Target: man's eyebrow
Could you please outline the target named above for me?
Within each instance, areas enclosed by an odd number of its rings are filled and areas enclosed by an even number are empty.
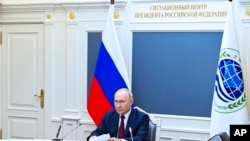
[[[122,99],[123,100],[114,100],[117,101],[126,101]]]

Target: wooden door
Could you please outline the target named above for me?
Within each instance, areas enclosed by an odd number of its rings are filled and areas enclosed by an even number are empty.
[[[35,139],[44,137],[44,119],[43,98],[42,94],[46,97],[46,90],[44,90],[44,70],[45,72],[44,65],[44,51],[44,30],[42,24],[21,24],[16,25],[2,25],[2,29],[1,70],[1,83],[2,87],[1,91],[2,99],[2,124],[3,138]]]

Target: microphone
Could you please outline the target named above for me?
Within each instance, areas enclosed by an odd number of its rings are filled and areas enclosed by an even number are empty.
[[[130,137],[131,135],[131,140],[133,141],[132,129],[133,128],[129,127]]]
[[[60,125],[57,132],[56,136],[57,137],[51,140],[54,141],[61,141],[63,140],[58,138],[61,128],[61,125]]]
[[[56,137],[57,139],[58,137],[60,132],[61,126],[60,124]]]
[[[79,125],[78,123],[75,127],[62,137],[62,139],[63,139],[75,130],[82,125],[81,122]]]

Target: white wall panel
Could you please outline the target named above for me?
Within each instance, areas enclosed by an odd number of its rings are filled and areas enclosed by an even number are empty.
[[[81,140],[84,140],[95,127],[87,112],[87,55],[87,33],[93,31],[101,32],[106,19],[109,1],[98,0],[94,1],[90,0],[79,1],[55,0],[52,4],[50,0],[43,1],[21,0],[2,0],[0,19],[0,24],[40,23],[44,24],[45,36],[45,65],[46,70],[45,83],[48,95],[46,98],[47,103],[45,106],[45,138],[51,138],[55,137],[59,124],[65,123],[64,133],[73,128],[76,123],[81,123],[84,125],[77,129],[77,133],[68,137]],[[126,57],[126,64],[129,70],[129,75],[131,80],[132,60],[132,32],[137,31],[159,31],[163,32],[174,31],[223,31],[225,17],[206,20],[206,17],[201,20],[188,19],[184,21],[182,20],[161,20],[157,22],[144,20],[140,20],[131,18],[131,8],[143,5],[143,3],[153,3],[156,1],[144,0],[132,0],[128,1],[122,0],[116,0],[115,9],[120,13],[120,18],[115,21],[124,56]],[[157,120],[159,132],[159,141],[206,141],[209,137],[210,118],[192,117],[169,115],[162,115],[152,114]],[[238,32],[242,47],[242,59],[245,81],[247,97],[250,102],[249,88],[250,70],[249,60],[250,48],[250,14],[247,14],[250,9],[250,2],[246,0],[239,0],[237,14],[239,18],[239,27]],[[10,118],[8,122],[12,124],[18,124],[18,118]],[[71,20],[69,15],[72,11],[75,15],[76,19]],[[228,2],[225,0],[217,0],[221,3]],[[221,5],[224,11],[227,5]],[[248,110],[250,114],[250,105],[248,101]],[[212,4],[216,5],[216,1],[212,0]],[[156,2],[164,3],[164,1],[158,1]],[[73,123],[69,126],[67,123]],[[18,137],[18,133],[14,135]],[[2,67],[0,63],[1,71]]]

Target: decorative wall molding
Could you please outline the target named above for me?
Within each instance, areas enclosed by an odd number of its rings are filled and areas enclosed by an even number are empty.
[[[88,1],[90,2],[60,3],[38,4],[34,3],[22,4],[9,4],[1,5],[0,8],[1,17],[0,19],[0,23],[43,23],[47,21],[51,21],[52,19],[57,20],[55,19],[54,18],[54,13],[67,12],[68,15],[64,18],[69,18],[67,19],[71,21],[71,20],[76,18],[77,17],[72,18],[72,16],[76,16],[76,14],[80,11],[102,11],[107,10],[109,5],[110,5],[110,2],[94,2]],[[123,9],[126,6],[127,2],[125,1],[116,1],[115,4],[115,10],[119,11]]]
[[[80,0],[76,1],[68,0],[55,0],[52,4],[51,0],[42,0],[38,1],[30,0],[0,0],[1,5],[0,8],[0,24],[14,24],[35,23],[44,24],[45,37],[46,63],[46,87],[48,95],[46,101],[51,104],[44,105],[47,110],[45,119],[47,124],[45,128],[48,132],[45,133],[46,139],[54,136],[59,124],[64,120],[68,122],[76,124],[76,121],[84,125],[78,129],[77,139],[84,140],[95,127],[93,122],[88,115],[86,108],[87,97],[86,82],[86,61],[87,48],[86,37],[88,32],[100,32],[105,21],[108,7],[110,4],[110,0]],[[136,20],[130,17],[134,15],[129,8],[139,8],[145,4],[157,2],[158,3],[183,2],[184,0],[128,0],[115,0],[115,9],[119,14],[119,18],[115,20],[118,31],[119,38],[123,47],[124,54],[127,59],[126,62],[131,73],[132,36],[132,32],[137,31],[197,31],[223,31],[225,17],[208,20],[204,19],[199,21],[193,19],[183,20],[165,20],[156,22],[152,20],[147,21],[143,20]],[[159,130],[159,137],[161,141],[206,141],[209,137],[210,118],[181,116],[152,114],[157,120]],[[249,47],[250,43],[249,39],[250,35],[250,16],[248,15],[250,8],[250,0],[239,0],[239,22],[243,30],[238,34],[242,38],[243,50],[243,62],[246,80],[250,80],[249,55],[250,51]],[[63,104],[59,105],[53,103],[59,96],[63,96]],[[63,78],[58,73],[62,67],[65,72]],[[227,0],[209,0],[209,2],[218,2],[222,3]],[[61,79],[69,81],[65,84],[61,84]],[[246,93],[250,91],[249,87],[246,87]],[[250,84],[246,81],[246,86],[249,86]],[[198,0],[194,2],[202,1],[205,4],[203,0]],[[61,57],[65,57],[63,62]],[[250,109],[249,103],[247,108]],[[226,5],[223,8],[225,11]],[[60,89],[65,89],[65,92]],[[247,100],[250,101],[250,96]]]

